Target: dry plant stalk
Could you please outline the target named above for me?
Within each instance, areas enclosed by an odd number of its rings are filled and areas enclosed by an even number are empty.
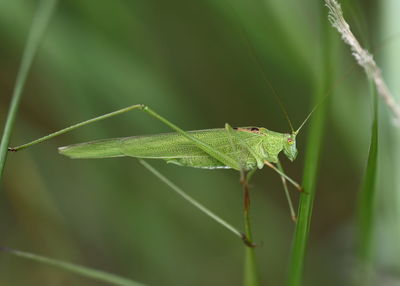
[[[345,21],[340,4],[335,0],[325,0],[325,3],[329,10],[328,18],[334,28],[336,28],[341,35],[344,42],[350,46],[353,55],[359,65],[364,68],[367,75],[375,84],[377,91],[393,114],[397,125],[400,125],[400,106],[396,102],[382,76],[381,71],[374,60],[372,55],[367,50],[363,49],[353,33],[351,32],[349,24]]]

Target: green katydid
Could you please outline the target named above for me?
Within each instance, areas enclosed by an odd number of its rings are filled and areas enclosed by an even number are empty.
[[[232,128],[227,124],[224,128],[193,131],[186,132],[181,129],[145,105],[138,104],[109,113],[71,126],[28,143],[17,147],[9,148],[9,151],[18,151],[88,124],[133,110],[141,110],[156,118],[177,132],[171,133],[100,140],[58,148],[60,153],[71,158],[103,158],[127,156],[148,159],[162,159],[168,162],[183,166],[202,168],[230,168],[243,172],[247,172],[262,168],[266,165],[276,171],[282,178],[291,211],[292,218],[295,219],[294,211],[287,192],[286,180],[292,184],[301,191],[301,186],[284,173],[277,156],[282,152],[292,161],[296,158],[298,152],[296,146],[296,136],[314,110],[310,113],[298,129],[289,133],[279,133],[263,128],[254,127]],[[278,167],[273,166],[275,162]]]

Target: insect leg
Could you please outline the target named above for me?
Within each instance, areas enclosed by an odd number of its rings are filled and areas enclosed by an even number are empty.
[[[233,129],[227,122],[224,127],[229,136],[228,137],[233,151],[233,154],[237,154],[237,160],[241,167],[240,172],[240,182],[243,188],[243,205],[244,217],[245,233],[242,234],[242,238],[246,246],[253,248],[256,246],[252,241],[252,238],[250,222],[250,191],[249,180],[256,170],[256,169],[249,171],[246,170],[244,165],[244,158],[240,158],[242,153],[240,152],[239,147],[237,143],[233,141],[234,136]],[[252,250],[250,250],[249,254],[249,259],[252,260],[253,258]],[[242,144],[242,142],[239,143]]]
[[[193,142],[196,146],[225,165],[237,170],[241,170],[239,164],[233,159],[227,155],[210,146],[206,143],[194,137],[178,127],[151,109],[147,106],[142,104],[137,104],[100,116],[81,122],[45,136],[25,144],[15,147],[8,148],[9,151],[15,152],[42,142],[71,131],[83,126],[105,119],[137,109],[145,112],[159,120],[183,136],[187,138]]]
[[[52,138],[63,134],[74,130],[80,127],[105,119],[112,117],[116,115],[122,114],[132,110],[141,108],[141,104],[137,104],[109,113],[90,119],[73,125],[50,134],[35,140],[19,146],[15,147],[9,147],[8,150],[13,152],[17,152],[18,151],[50,139]]]
[[[281,171],[277,168],[271,163],[270,162],[265,160],[264,162],[265,164],[266,165],[271,168],[286,179],[287,180],[300,191],[303,191],[302,187],[296,182],[285,174],[285,173]]]
[[[253,156],[256,161],[257,167],[258,165],[260,169],[263,165],[263,159],[255,152],[253,148],[251,148],[247,142],[238,136],[236,136],[236,141],[237,139],[238,144],[234,144],[233,140],[232,142],[232,137],[236,135],[233,133],[233,129],[229,124],[225,124],[225,128],[230,135],[230,139],[232,146],[233,144],[233,149],[237,151],[238,155],[237,159],[242,168],[245,167],[247,158],[243,157],[245,155],[249,155]],[[243,148],[249,153],[244,152],[240,152],[240,150],[236,147],[239,145]],[[242,158],[240,158],[240,155],[243,155]]]
[[[141,110],[142,110],[159,120],[183,136],[190,140],[199,148],[225,165],[237,170],[240,170],[240,164],[227,155],[212,147],[206,143],[194,137],[188,133],[178,127],[145,105],[141,105]]]
[[[287,199],[290,211],[291,217],[294,222],[297,222],[297,218],[296,214],[294,210],[293,204],[288,190],[286,179],[285,177],[281,175],[281,178],[285,193],[286,199]],[[279,170],[282,172],[284,172],[283,168],[279,160],[278,161],[277,165]]]
[[[244,169],[243,162],[244,162],[243,158],[240,158],[240,153],[238,147],[238,146],[233,140],[234,135],[233,133],[233,129],[227,122],[225,125],[225,129],[227,132],[229,136],[228,137],[233,151],[235,151],[232,153],[237,155],[236,158],[237,163],[240,165],[241,178],[244,178],[244,172],[243,174],[245,167]],[[241,180],[242,182],[242,179]]]

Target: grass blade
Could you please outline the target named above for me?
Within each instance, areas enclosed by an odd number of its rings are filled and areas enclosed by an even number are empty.
[[[27,77],[35,55],[38,49],[39,44],[42,38],[56,4],[57,0],[42,0],[39,4],[33,20],[21,62],[13,92],[12,98],[3,133],[2,139],[0,145],[0,181],[6,160],[7,152],[12,130],[20,102],[22,93]]]
[[[370,146],[367,165],[362,189],[358,198],[358,225],[359,229],[358,234],[358,256],[360,264],[360,273],[358,273],[359,285],[368,285],[368,281],[370,281],[371,267],[372,234],[374,225],[374,203],[375,191],[378,163],[378,105],[377,96],[374,90],[373,84],[371,82],[371,92],[373,96],[374,104],[374,114],[371,132],[371,137]]]
[[[303,274],[306,251],[310,228],[314,200],[316,193],[316,183],[320,153],[326,115],[326,107],[325,98],[330,94],[329,90],[326,95],[325,90],[332,88],[331,84],[333,71],[333,56],[330,30],[327,22],[323,21],[321,25],[321,40],[324,44],[322,48],[320,73],[321,77],[316,79],[313,105],[318,107],[311,118],[309,134],[308,134],[303,177],[303,185],[304,191],[301,195],[299,204],[298,217],[292,247],[287,284],[290,286],[298,286],[302,285]]]
[[[302,193],[300,200],[300,205],[298,213],[298,220],[296,226],[289,270],[289,276],[288,285],[293,286],[301,285],[303,268],[307,243],[308,239],[312,213],[313,204],[315,196],[317,171],[321,144],[321,138],[323,133],[323,129],[325,113],[325,109],[322,105],[316,112],[312,120],[309,133],[306,153],[304,174],[303,177],[303,186],[305,193]],[[316,102],[320,97],[321,96],[316,96]]]
[[[101,281],[110,283],[114,285],[133,286],[144,286],[144,284],[139,283],[119,276],[98,270],[93,269],[70,263],[65,262],[31,253],[8,248],[2,247],[1,246],[0,250],[4,251],[18,257],[24,258],[30,260],[41,263],[51,266],[74,273],[89,278]]]

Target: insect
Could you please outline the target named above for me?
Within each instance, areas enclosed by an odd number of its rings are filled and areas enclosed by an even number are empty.
[[[272,168],[299,189],[298,184],[285,174],[278,170],[272,163],[279,163],[278,154],[283,152],[291,162],[297,158],[296,136],[308,117],[303,123],[298,130],[287,133],[281,133],[258,127],[243,127],[233,128],[226,124],[225,128],[210,129],[185,132],[145,105],[138,104],[76,124],[23,145],[16,147],[11,147],[7,150],[14,152],[29,147],[88,124],[136,109],[142,110],[155,117],[173,129],[177,133],[167,133],[145,136],[138,136],[108,139],[94,141],[71,145],[59,148],[59,153],[74,159],[120,157],[125,156],[148,159],[161,159],[167,162],[182,166],[200,168],[213,169],[222,168],[249,171],[262,168],[266,165]]]
[[[224,128],[193,131],[186,132],[181,129],[145,105],[138,104],[109,113],[71,126],[18,147],[9,148],[9,151],[15,152],[42,142],[80,127],[133,110],[141,110],[154,117],[176,131],[175,133],[168,133],[145,136],[139,136],[99,140],[67,146],[59,148],[59,153],[72,158],[103,158],[127,156],[148,159],[161,159],[167,162],[183,166],[212,169],[219,168],[229,168],[244,172],[254,171],[262,168],[266,165],[274,170],[281,176],[286,191],[286,180],[300,190],[300,185],[283,172],[278,156],[282,151],[291,162],[297,157],[296,136],[313,112],[315,108],[310,113],[298,129],[289,133],[281,133],[258,127],[245,127],[233,128],[227,124]],[[292,216],[295,217],[292,205],[289,199]]]

